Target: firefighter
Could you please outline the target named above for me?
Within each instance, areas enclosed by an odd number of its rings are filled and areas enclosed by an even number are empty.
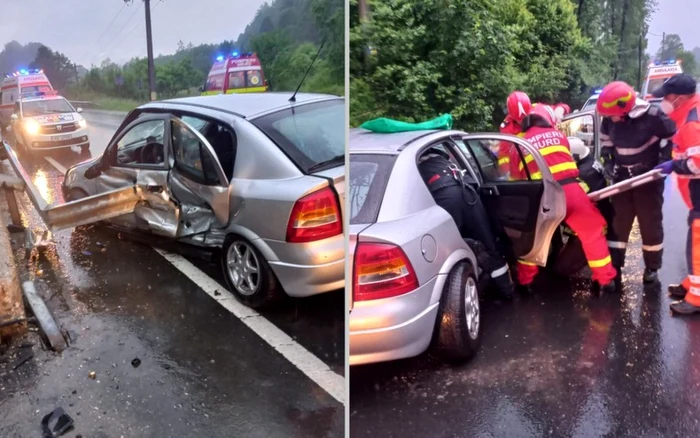
[[[561,123],[561,122],[565,116],[569,114],[571,111],[569,106],[563,103],[559,103],[553,107],[556,117],[556,121],[557,123]]]
[[[581,242],[589,266],[592,272],[592,279],[605,289],[609,289],[616,275],[616,271],[612,264],[605,236],[605,220],[587,196],[580,184],[579,171],[570,151],[570,147],[566,136],[556,129],[554,111],[548,105],[537,105],[523,121],[524,138],[538,148],[555,180],[563,187],[566,198],[566,215],[564,221],[567,226],[576,233]],[[515,179],[527,179],[529,174],[531,179],[541,179],[541,173],[530,155],[525,157],[525,165],[521,162],[518,167],[511,163],[511,174],[515,173]],[[519,260],[517,267],[517,282],[528,289],[538,272],[538,267],[531,263]],[[512,155],[511,160],[515,161],[516,152]]]
[[[689,314],[700,312],[700,146],[700,95],[696,94],[696,81],[688,74],[679,74],[672,77],[661,87],[652,94],[656,97],[663,97],[661,107],[679,128],[672,140],[677,149],[674,160],[670,160],[658,166],[665,174],[676,173],[683,197],[691,206],[688,218],[689,227],[686,248],[686,254],[689,276],[680,284],[669,285],[668,292],[672,297],[680,299],[670,305],[672,311],[681,314]]]
[[[662,161],[670,158],[672,147],[661,147],[661,141],[672,137],[675,132],[675,123],[658,108],[636,97],[636,93],[630,85],[620,81],[606,85],[599,96],[596,106],[598,113],[604,117],[600,131],[602,160],[606,177],[614,182],[619,182],[644,173],[652,169]],[[644,265],[643,282],[648,284],[658,282],[658,270],[662,266],[663,235],[662,212],[664,179],[645,184],[614,196],[612,200],[614,211],[613,228],[617,240],[610,240],[609,244],[614,265],[618,272],[616,286],[621,288],[621,269],[624,265],[626,249],[634,219],[638,219],[642,240]]]
[[[500,127],[500,132],[504,134],[517,135],[522,134],[521,124],[524,117],[531,111],[532,105],[528,95],[521,91],[514,91],[507,97],[507,115]],[[499,146],[498,161],[500,175],[504,176],[508,174],[510,168],[511,142],[501,142]]]
[[[477,193],[470,185],[459,169],[449,161],[449,156],[442,151],[433,148],[419,160],[418,168],[421,175],[438,205],[447,211],[453,218],[463,238],[479,241],[486,251],[486,257],[479,257],[483,269],[490,274],[492,283],[502,298],[508,299],[512,298],[514,292],[507,262],[498,249],[497,243],[486,211]]]

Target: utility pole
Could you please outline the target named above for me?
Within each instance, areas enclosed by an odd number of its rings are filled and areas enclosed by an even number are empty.
[[[662,35],[662,42],[661,55],[662,59],[659,61],[663,62],[666,58],[665,49],[665,32],[663,32]]]
[[[152,40],[151,17],[150,0],[144,0],[145,4],[146,18],[146,30],[147,44],[148,66],[149,82],[150,100],[155,101],[157,97],[156,92],[156,82],[154,61],[153,52]]]
[[[154,101],[157,99],[156,88],[156,81],[153,51],[152,39],[151,16],[151,0],[143,0],[145,8],[146,31],[147,45],[148,69],[149,83],[150,101]],[[133,3],[133,0],[124,0],[125,3]]]
[[[641,79],[643,50],[642,47],[643,39],[641,34],[640,33],[639,42],[638,64],[638,75],[637,86],[637,90],[641,90]]]

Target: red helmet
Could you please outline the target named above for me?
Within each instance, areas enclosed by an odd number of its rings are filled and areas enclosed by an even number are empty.
[[[622,117],[626,115],[631,111],[635,104],[636,97],[636,93],[632,87],[626,83],[621,81],[615,81],[605,86],[599,96],[595,107],[600,115],[607,117],[617,116]]]
[[[530,112],[532,107],[530,99],[527,94],[521,91],[514,91],[507,97],[507,111],[509,116],[514,120],[520,124],[525,116],[527,116]]]
[[[555,110],[556,108],[560,108],[563,109],[563,115],[566,115],[570,113],[571,111],[570,107],[566,104],[564,103],[560,103],[555,106]]]
[[[556,125],[556,116],[553,109],[548,105],[539,103],[534,105],[529,115],[537,115],[543,119],[553,127]]]

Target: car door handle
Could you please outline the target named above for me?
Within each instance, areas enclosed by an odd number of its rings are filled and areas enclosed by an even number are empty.
[[[482,187],[482,191],[486,194],[491,196],[495,196],[499,195],[498,189],[495,187]]]

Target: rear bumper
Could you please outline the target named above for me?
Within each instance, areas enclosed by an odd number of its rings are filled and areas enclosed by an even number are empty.
[[[349,336],[350,352],[349,357],[350,365],[359,365],[414,357],[426,351],[430,345],[432,339],[439,308],[439,302],[429,303],[432,293],[438,282],[436,277],[411,293],[403,296],[369,302],[355,303],[355,307],[350,314],[350,327]]]
[[[321,265],[297,265],[289,264],[277,261],[269,263],[272,269],[286,293],[292,297],[306,297],[345,288],[344,270],[345,266],[344,259],[333,262]]]

